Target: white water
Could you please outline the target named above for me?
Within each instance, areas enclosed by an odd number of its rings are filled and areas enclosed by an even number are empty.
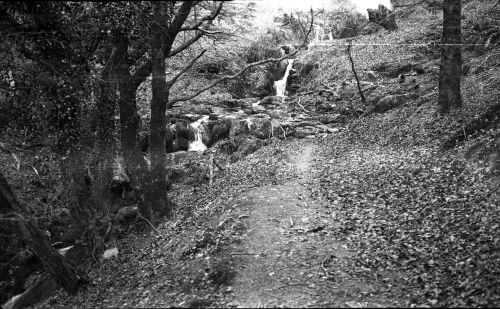
[[[289,73],[292,68],[294,59],[288,59],[288,63],[285,74],[282,79],[279,80],[274,82],[274,86],[276,90],[276,96],[279,96],[283,98],[285,97],[285,93],[287,81],[289,74]]]
[[[203,123],[207,121],[209,116],[205,116],[200,119],[190,124],[190,126],[193,130],[195,134],[195,140],[189,143],[189,146],[188,151],[194,151],[201,152],[207,149],[207,147],[202,141],[202,134],[200,128],[200,127]]]

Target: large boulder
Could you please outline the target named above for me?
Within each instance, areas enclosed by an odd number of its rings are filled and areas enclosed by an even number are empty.
[[[379,100],[375,106],[373,111],[376,113],[384,113],[390,110],[401,106],[407,102],[407,96],[405,95],[389,95]]]
[[[244,140],[240,146],[239,146],[237,151],[231,155],[229,159],[231,163],[234,163],[240,160],[250,154],[253,153],[259,149],[263,146],[267,144],[267,142],[260,139],[254,138],[251,138]]]
[[[172,149],[175,151],[183,150],[181,151],[187,151],[189,147],[189,127],[187,123],[180,121],[179,121],[175,123],[175,138],[172,144]]]
[[[225,138],[229,137],[230,132],[232,125],[230,120],[226,118],[225,118],[218,120],[213,126],[213,127],[211,131],[211,136],[209,145],[212,145],[218,141]]]
[[[269,116],[265,114],[258,114],[253,117],[247,118],[239,121],[239,122],[233,129],[232,135],[235,136],[243,134],[250,134],[258,138],[265,139],[271,137],[271,120]]]

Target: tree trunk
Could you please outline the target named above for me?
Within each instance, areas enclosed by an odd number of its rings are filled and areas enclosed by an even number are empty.
[[[3,174],[0,171],[0,214],[5,214],[15,212],[24,212],[25,208],[18,201],[16,197]]]
[[[148,171],[145,161],[142,155],[141,149],[138,137],[140,119],[137,112],[136,95],[137,89],[140,84],[134,83],[130,73],[130,69],[128,49],[129,43],[126,35],[120,32],[116,32],[115,41],[116,57],[117,61],[113,69],[114,75],[118,82],[119,97],[118,101],[120,118],[121,148],[124,160],[125,168],[130,178],[130,182],[136,193],[140,199],[139,206],[141,214],[148,220],[151,218],[151,208],[144,203],[145,195],[143,191],[144,183],[147,179]]]
[[[5,216],[0,216],[0,231],[9,234],[14,233],[24,242],[28,245],[57,283],[70,294],[75,294],[80,284],[86,280],[77,274],[70,264],[49,244],[44,235],[35,225],[25,219],[20,215],[14,212],[9,212],[11,213]],[[9,213],[5,210],[15,210],[19,208],[19,204],[4,176],[0,172],[0,197],[2,213]]]
[[[111,76],[111,64],[105,68],[98,82],[97,90],[98,92],[98,98],[96,104],[95,114],[96,124],[96,137],[95,148],[99,156],[104,156],[108,157],[114,146],[115,119],[114,120],[117,97],[116,96],[116,87]]]
[[[152,208],[170,217],[171,213],[170,204],[167,198],[166,163],[166,147],[165,143],[166,133],[166,107],[168,100],[168,95],[169,89],[166,81],[165,66],[165,56],[162,47],[163,36],[165,35],[166,4],[161,2],[154,2],[155,12],[153,18],[151,44],[152,70],[152,89],[151,112],[150,148],[151,162],[151,169],[148,188],[148,193],[147,197],[148,203]]]
[[[460,107],[462,103],[460,86],[462,61],[461,56],[461,0],[444,0],[443,19],[442,46],[441,57],[441,61],[439,77],[439,96],[438,100],[440,112],[445,113],[449,111],[451,107]]]

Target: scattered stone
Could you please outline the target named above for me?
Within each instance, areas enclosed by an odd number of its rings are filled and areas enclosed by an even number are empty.
[[[255,114],[257,114],[266,112],[266,108],[260,105],[256,105],[252,106],[252,112]]]
[[[120,222],[122,222],[132,218],[136,216],[138,212],[138,207],[136,206],[128,206],[120,209],[118,211],[116,215],[116,220]]]
[[[407,101],[406,95],[391,95],[383,98],[376,104],[374,108],[374,112],[379,113],[383,113],[395,108],[396,108],[406,103]]]
[[[108,249],[103,253],[103,258],[105,259],[109,259],[115,257],[117,257],[119,252],[117,248],[115,246],[114,248]]]
[[[264,98],[263,98],[260,103],[260,105],[281,105],[282,99],[283,99],[282,97],[274,96],[269,96]]]

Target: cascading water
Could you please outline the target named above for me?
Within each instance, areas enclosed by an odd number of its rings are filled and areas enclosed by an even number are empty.
[[[190,142],[189,144],[188,151],[195,151],[199,152],[203,151],[207,149],[207,146],[203,143],[202,138],[202,133],[200,129],[203,123],[207,121],[209,116],[205,116],[200,119],[190,124],[190,126],[192,129],[194,133],[195,137],[194,141]]]
[[[288,63],[285,74],[282,79],[279,80],[274,82],[274,86],[276,90],[276,96],[279,96],[283,98],[284,100],[286,87],[288,77],[291,69],[292,69],[294,59],[288,59]]]

